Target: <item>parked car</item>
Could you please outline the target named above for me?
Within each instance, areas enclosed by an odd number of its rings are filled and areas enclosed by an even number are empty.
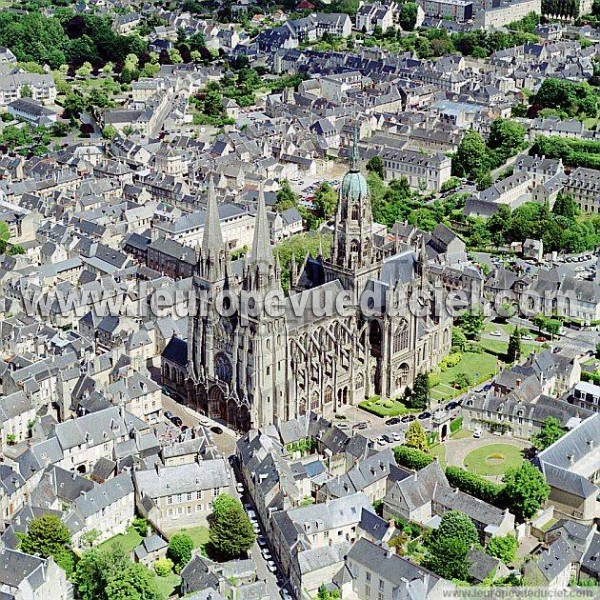
[[[265,548],[262,550],[262,554],[265,560],[267,560],[267,561],[272,559],[272,556],[270,552],[267,548]]]
[[[282,599],[283,600],[293,600],[293,596],[290,593],[286,588],[282,588],[280,591],[280,592]]]
[[[252,522],[256,522],[257,516],[254,510],[250,508],[247,508],[246,510],[248,517]]]
[[[238,493],[243,494],[245,490],[244,486],[243,484],[238,482],[236,485],[236,489]]]
[[[401,420],[402,423],[409,423],[415,420],[416,419],[415,415],[411,414],[409,414],[402,417]]]
[[[363,422],[356,423],[353,427],[355,429],[363,430],[368,428],[368,423],[363,421]]]
[[[275,573],[277,570],[277,568],[275,564],[272,560],[268,560],[267,562],[267,566],[268,570],[272,573]]]
[[[445,409],[449,410],[453,410],[459,406],[458,402],[452,401],[447,404]]]
[[[386,423],[384,424],[391,426],[399,424],[401,421],[402,420],[398,417],[393,417],[384,422]]]
[[[223,429],[221,427],[217,426],[212,426],[210,429],[210,431],[218,435],[223,433]]]
[[[387,443],[392,443],[395,441],[392,435],[385,434],[381,436],[383,440]]]
[[[401,442],[403,439],[403,435],[399,432],[394,432],[392,435],[393,439],[397,442]]]
[[[385,446],[386,442],[383,438],[384,437],[379,437],[374,441],[380,446]]]
[[[524,335],[520,338],[524,341],[533,341],[534,339],[534,337],[530,335]]]
[[[176,415],[170,411],[165,411],[164,414],[165,417],[170,420]]]
[[[502,335],[502,331],[498,330],[495,330],[491,332],[490,333],[491,336],[501,337]]]
[[[475,438],[481,438],[482,434],[482,431],[479,429],[478,429],[474,431],[473,436]]]
[[[542,337],[541,335],[537,337],[536,336],[535,341],[542,343],[547,342],[547,338],[543,336]]]
[[[257,542],[258,544],[261,548],[267,546],[267,542],[265,537],[263,535],[259,535],[257,538]]]
[[[418,415],[418,419],[420,420],[424,420],[431,417],[431,412],[426,411]]]

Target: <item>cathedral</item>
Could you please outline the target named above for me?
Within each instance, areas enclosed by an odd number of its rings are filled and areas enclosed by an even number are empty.
[[[203,305],[190,320],[187,345],[185,383],[188,405],[209,416],[220,418],[239,431],[262,427],[312,411],[330,418],[339,410],[376,395],[387,398],[401,395],[419,372],[432,370],[450,350],[452,318],[436,315],[426,293],[433,283],[422,239],[411,246],[390,242],[384,232],[375,234],[367,181],[360,171],[358,151],[355,143],[349,171],[342,180],[335,217],[331,258],[307,257],[300,269],[292,262],[289,294],[283,296],[280,264],[271,244],[269,225],[262,190],[259,195],[252,249],[246,258],[231,262],[221,233],[214,187],[209,185],[205,230],[192,287]],[[241,311],[242,298],[264,299],[276,295],[283,297],[283,309],[275,313]],[[421,298],[415,311],[391,311],[390,299],[411,293]],[[341,294],[353,300],[345,311],[317,310],[324,302]],[[231,311],[231,297],[241,299]],[[367,306],[361,300],[369,292]]]

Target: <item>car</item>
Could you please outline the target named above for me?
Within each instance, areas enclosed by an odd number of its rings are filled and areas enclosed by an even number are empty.
[[[257,542],[260,547],[264,547],[267,545],[267,541],[265,537],[263,535],[259,535],[257,538]]]
[[[253,529],[256,535],[260,534],[261,530],[260,531],[260,527],[257,522],[253,523],[252,524]]]
[[[272,573],[275,573],[277,570],[277,568],[275,564],[272,560],[268,560],[267,562],[267,566],[268,570]]]
[[[350,429],[350,424],[342,421],[343,422],[340,422],[336,423],[336,427],[341,430],[346,430]]]
[[[378,446],[385,446],[386,442],[383,438],[382,436],[378,437],[374,440]]]
[[[249,508],[246,509],[246,510],[248,517],[251,521],[256,521],[257,517],[255,512],[253,509]]]
[[[520,338],[524,341],[533,341],[534,339],[534,337],[530,335],[524,335]]]
[[[380,437],[387,443],[392,443],[395,441],[392,435],[384,434]]]
[[[446,405],[446,410],[453,410],[459,406],[458,402],[452,401]]]
[[[221,427],[217,426],[212,426],[211,428],[210,426],[210,431],[218,435],[223,433],[223,429]]]
[[[399,424],[401,421],[402,420],[398,417],[392,417],[385,422],[385,424],[391,426]]]
[[[401,420],[402,423],[409,423],[415,420],[416,419],[415,415],[411,414],[409,414],[402,417]]]
[[[176,416],[170,411],[166,411],[165,410],[164,415],[167,419],[171,420]]]
[[[199,422],[201,425],[206,427],[210,427],[211,423],[207,418],[201,418],[200,417]]]
[[[473,434],[473,438],[481,438],[482,434],[482,432],[480,429],[476,429]]]
[[[432,416],[430,412],[426,411],[418,415],[418,419],[420,420],[424,420],[429,418]]]
[[[272,556],[268,548],[264,548],[262,551],[262,554],[265,560],[271,560],[272,558]]]
[[[353,427],[353,429],[357,429],[362,430],[367,429],[368,425],[368,423],[363,421],[363,422],[356,423]]]
[[[491,332],[490,333],[491,336],[500,337],[503,335],[502,331],[498,330],[495,330]]]
[[[540,343],[547,342],[547,338],[541,335],[537,337],[536,336],[535,341],[540,342]]]
[[[403,441],[403,435],[399,432],[395,432],[392,434],[393,440],[399,442]]]
[[[243,494],[245,490],[244,485],[241,483],[237,483],[236,485],[236,489],[238,493]]]
[[[280,591],[280,594],[282,598],[282,600],[293,600],[293,596],[290,593],[286,588],[282,588]]]

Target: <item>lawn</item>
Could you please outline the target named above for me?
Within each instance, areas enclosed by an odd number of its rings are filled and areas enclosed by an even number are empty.
[[[170,539],[174,534],[183,532],[187,534],[192,540],[194,544],[194,548],[199,548],[204,546],[208,542],[209,538],[209,528],[202,526],[198,526],[196,527],[184,528],[176,530],[172,530],[166,533],[168,539]]]
[[[446,463],[446,449],[445,444],[437,444],[429,448],[429,453],[437,458],[441,466],[445,469]]]
[[[162,577],[156,576],[156,581],[160,597],[164,600],[166,600],[170,597],[175,594],[175,590],[180,585],[181,579],[177,574],[172,574],[166,577]]]
[[[139,545],[142,540],[142,538],[136,530],[131,526],[127,532],[127,533],[118,535],[111,538],[99,545],[99,550],[110,550],[115,544],[119,543],[125,552],[129,554]]]
[[[481,347],[486,351],[497,355],[502,359],[506,354],[508,347],[508,343],[507,341],[487,339],[482,339],[480,342]],[[538,350],[539,346],[531,343],[523,342],[521,344],[521,355],[522,359],[534,351]]]
[[[444,399],[454,397],[461,392],[452,388],[452,382],[459,373],[468,373],[472,378],[474,386],[488,379],[497,373],[497,357],[487,352],[477,353],[466,352],[462,354],[462,359],[458,365],[451,367],[440,373],[441,384],[432,388],[432,396],[439,388]]]
[[[420,412],[408,408],[400,401],[396,399],[382,399],[377,396],[359,403],[359,407],[366,411],[381,417],[388,417],[397,416],[413,412]]]
[[[494,476],[503,475],[508,469],[519,466],[523,460],[520,448],[509,444],[495,443],[497,444],[489,444],[472,451],[464,458],[464,465],[465,469],[483,476]]]

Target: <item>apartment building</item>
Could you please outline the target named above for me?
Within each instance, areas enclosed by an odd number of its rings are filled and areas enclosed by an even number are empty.
[[[390,148],[384,148],[381,153],[381,157],[384,163],[386,181],[406,177],[411,188],[419,190],[438,192],[444,182],[451,177],[451,159],[441,153],[437,153],[431,156],[417,152]]]

